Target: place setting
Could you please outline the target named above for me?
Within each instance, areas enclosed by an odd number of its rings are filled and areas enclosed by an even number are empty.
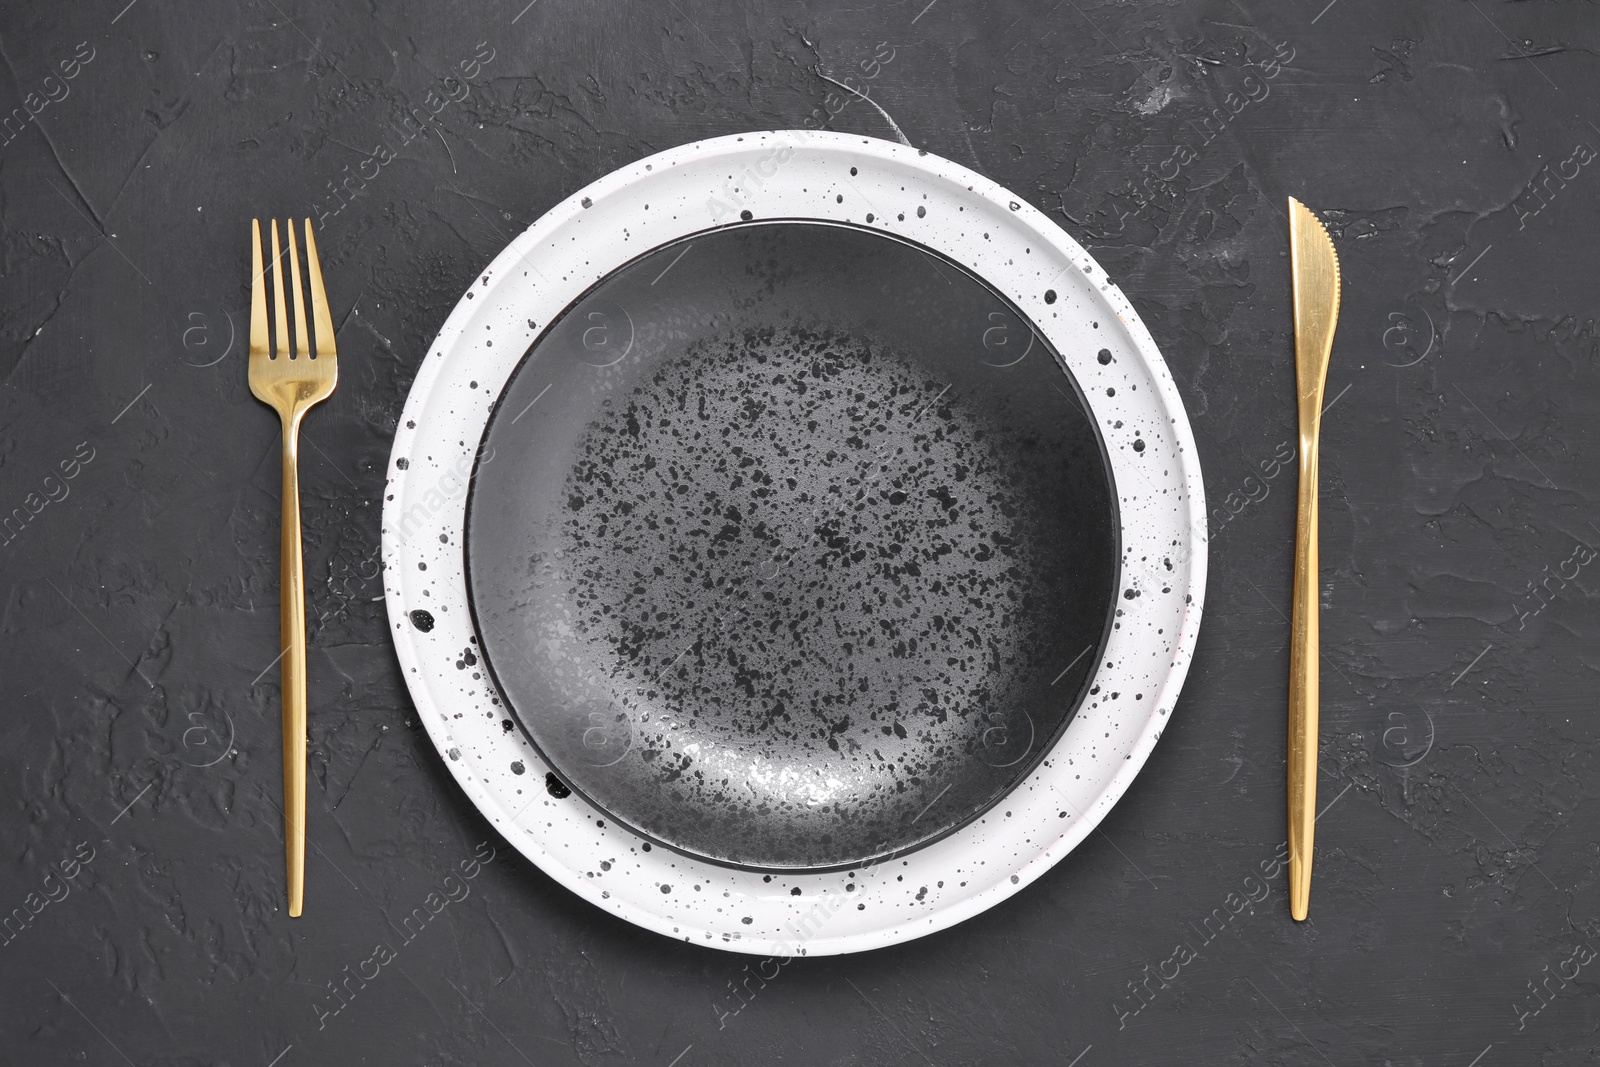
[[[1167,364],[1123,291],[1071,236],[1023,199],[964,166],[892,141],[813,129],[727,135],[649,155],[569,195],[485,264],[431,343],[397,421],[382,505],[383,583],[393,647],[420,721],[460,789],[513,847],[566,889],[623,920],[681,941],[761,956],[832,955],[888,946],[950,927],[1015,895],[1081,844],[1128,789],[1174,715],[1202,621],[1207,573],[1206,497],[1190,422]],[[307,675],[297,440],[302,419],[337,388],[336,340],[312,220],[251,222],[250,388],[283,425],[281,577],[283,784],[288,915],[317,906],[305,887]],[[1318,708],[1317,458],[1325,376],[1339,305],[1338,258],[1317,216],[1291,198],[1288,221],[1300,433],[1286,795],[1290,914],[1306,919],[1312,867]]]
[[[0,205],[7,236],[0,332],[0,510],[7,715],[0,969],[11,1058],[30,1064],[806,1065],[1500,1064],[1594,1059],[1590,966],[1600,934],[1593,636],[1599,629],[1587,430],[1600,396],[1595,316],[1593,29],[1573,5],[957,4],[342,4],[0,6],[9,90]]]

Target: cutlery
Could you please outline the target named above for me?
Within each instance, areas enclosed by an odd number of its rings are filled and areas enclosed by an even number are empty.
[[[1337,257],[1327,230],[1309,209],[1293,197],[1289,198],[1289,230],[1293,296],[1299,437],[1299,476],[1291,637],[1287,767],[1289,892],[1292,918],[1304,921],[1308,912],[1315,820],[1319,706],[1318,454],[1325,379],[1339,308],[1341,279]]]
[[[298,917],[302,912],[304,875],[307,741],[305,609],[297,462],[298,431],[305,411],[331,394],[337,382],[336,353],[332,323],[310,219],[304,221],[307,268],[314,335],[308,334],[300,261],[292,219],[287,221],[287,254],[294,309],[292,350],[277,219],[270,223],[271,271],[276,345],[269,346],[269,321],[259,219],[253,219],[251,233],[252,276],[249,357],[249,383],[254,396],[276,410],[282,422],[282,484],[280,562],[280,621],[284,803],[289,916]]]

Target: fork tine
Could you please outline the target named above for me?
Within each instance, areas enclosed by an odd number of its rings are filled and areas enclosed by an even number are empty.
[[[292,217],[286,221],[288,255],[290,260],[294,317],[294,335],[296,356],[307,357],[311,353],[307,332],[301,270],[296,237]]]
[[[307,262],[315,336],[317,358],[332,358],[336,356],[334,333],[317,250],[310,217],[304,220]]]
[[[271,220],[271,248],[273,260],[273,283],[277,358],[287,359],[291,356],[282,269],[282,257],[276,218]]]
[[[269,335],[259,219],[252,219],[251,233],[252,253],[251,309],[250,330],[250,356],[269,355]]]

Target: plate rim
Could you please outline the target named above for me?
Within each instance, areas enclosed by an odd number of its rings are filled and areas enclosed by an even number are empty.
[[[1098,288],[1148,375],[1177,450],[1170,458],[1182,496],[1184,601],[1171,642],[1171,652],[1133,741],[1112,773],[1063,833],[1011,865],[1013,873],[974,892],[942,902],[936,910],[865,931],[788,940],[717,932],[713,927],[683,929],[687,923],[629,901],[615,901],[526,831],[518,833],[518,819],[533,801],[513,815],[493,788],[458,759],[446,713],[416,677],[425,665],[408,622],[407,602],[397,577],[405,548],[396,521],[408,498],[406,433],[399,427],[418,417],[444,372],[444,362],[459,345],[469,321],[484,308],[474,302],[476,283],[457,303],[432,344],[411,385],[391,450],[383,535],[385,593],[397,657],[420,720],[460,786],[510,843],[559,883],[633,923],[677,939],[740,952],[770,955],[822,955],[881,947],[948,928],[1017,893],[1078,845],[1128,789],[1153,750],[1188,672],[1203,611],[1208,555],[1204,488],[1189,418],[1166,364],[1144,324],[1120,290],[1107,278]],[[964,184],[967,193],[994,208],[1006,209],[1066,263],[1056,277],[1074,265],[1084,277],[1099,267],[1082,247],[1048,217],[996,183],[948,159],[879,138],[819,131],[775,130],[734,134],[680,145],[620,167],[570,195],[509,242],[482,273],[486,290],[492,276],[498,283],[556,231],[600,199],[684,162],[735,156],[767,142],[802,143],[806,151],[850,153],[921,172],[931,180]],[[953,256],[973,275],[1009,298],[1009,289],[971,261]],[[1119,547],[1126,548],[1127,511],[1120,508],[1118,525]],[[1113,491],[1122,502],[1125,492],[1113,458]],[[1048,337],[1047,327],[1018,303],[1033,326]],[[1118,588],[1126,581],[1126,560],[1118,558]],[[1047,756],[1014,792],[1051,764]],[[1053,742],[1052,753],[1071,736],[1070,726]],[[837,217],[817,214],[818,221],[834,221]],[[678,236],[706,228],[695,224]]]

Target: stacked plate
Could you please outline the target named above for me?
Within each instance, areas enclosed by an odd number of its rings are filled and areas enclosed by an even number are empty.
[[[781,130],[685,145],[613,173],[554,209],[498,256],[454,310],[418,374],[396,436],[384,516],[385,582],[398,653],[420,715],[461,785],[514,846],[573,891],[637,924],[689,941],[760,954],[826,954],[872,948],[944,928],[1018,891],[1083,839],[1136,775],[1171,711],[1195,642],[1205,576],[1204,497],[1188,423],[1166,367],[1131,307],[1085,252],[1040,213],[970,170],[897,144],[846,135]]]

